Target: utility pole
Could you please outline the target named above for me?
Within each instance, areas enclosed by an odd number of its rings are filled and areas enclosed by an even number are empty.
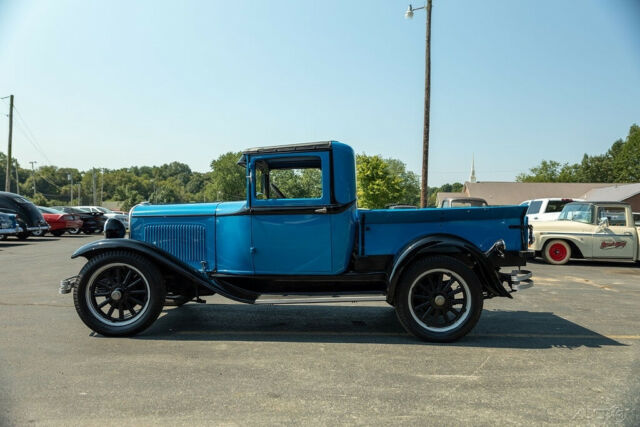
[[[425,62],[425,85],[424,108],[423,148],[422,176],[421,189],[421,208],[426,207],[428,202],[428,170],[429,148],[430,109],[430,52],[431,30],[431,20],[432,0],[427,0],[426,11],[427,18],[426,27],[426,39]]]
[[[16,194],[20,195],[19,190],[19,180],[18,171],[18,167],[15,168],[16,180]]]
[[[103,198],[104,180],[104,168],[102,168],[101,183],[100,200],[100,206],[104,205],[103,204]]]
[[[96,168],[92,169],[92,181],[93,199],[93,204],[94,206],[97,205],[96,183],[95,174],[95,169]]]
[[[33,194],[35,198],[36,192],[36,188],[35,171],[34,164],[38,163],[36,162],[38,161],[31,161],[28,163],[30,163],[32,167],[32,171],[33,189]]]
[[[71,173],[67,174],[68,181],[70,181],[70,200],[69,205],[72,206],[73,206],[73,179]]]
[[[10,95],[9,120],[8,146],[7,163],[5,182],[5,191],[10,192],[10,176],[11,178],[10,171],[11,166],[12,146],[12,137],[13,119],[13,115],[14,95]]]

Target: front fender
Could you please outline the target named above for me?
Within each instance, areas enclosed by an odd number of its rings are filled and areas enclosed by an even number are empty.
[[[456,236],[448,235],[434,235],[416,239],[404,247],[395,257],[389,275],[389,286],[386,300],[392,305],[396,287],[403,272],[412,261],[421,256],[428,255],[455,255],[469,256],[476,264],[478,268],[477,273],[484,290],[491,296],[503,296],[512,298],[510,294],[502,285],[498,275],[496,267],[487,255],[470,242]]]
[[[236,301],[246,303],[254,303],[259,296],[259,294],[233,286],[227,283],[222,283],[208,276],[203,272],[195,269],[169,253],[151,244],[141,241],[123,238],[114,238],[95,241],[82,246],[73,253],[71,258],[83,257],[87,259],[90,259],[104,252],[117,250],[133,252],[143,255],[160,267],[196,284],[201,285],[223,296]]]

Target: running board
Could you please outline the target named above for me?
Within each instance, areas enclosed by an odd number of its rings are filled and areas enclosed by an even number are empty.
[[[321,295],[266,295],[262,294],[259,298],[255,300],[254,304],[297,304],[320,303],[326,303],[349,302],[353,303],[362,302],[387,301],[386,294],[363,294],[347,295],[343,294],[329,295],[325,294]]]

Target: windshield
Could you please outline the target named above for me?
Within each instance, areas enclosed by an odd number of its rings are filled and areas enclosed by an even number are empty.
[[[451,207],[478,207],[487,206],[486,202],[482,200],[464,199],[458,199],[456,200],[452,200],[451,203]]]
[[[571,203],[566,205],[565,205],[558,219],[563,220],[575,221],[585,223],[593,223],[593,210],[591,204],[585,204]]]
[[[43,207],[38,207],[39,210],[44,213],[57,214],[62,214],[65,212],[51,208]]]
[[[111,213],[114,212],[106,208],[102,207],[97,207],[95,208],[104,213]]]

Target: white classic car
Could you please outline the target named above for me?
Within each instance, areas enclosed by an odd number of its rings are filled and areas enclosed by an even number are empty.
[[[636,261],[640,260],[639,247],[640,226],[636,226],[630,205],[622,202],[573,202],[565,205],[558,219],[554,221],[541,221],[533,223],[534,242],[528,247],[550,264],[566,264],[570,258],[577,258],[607,260],[623,260]]]

